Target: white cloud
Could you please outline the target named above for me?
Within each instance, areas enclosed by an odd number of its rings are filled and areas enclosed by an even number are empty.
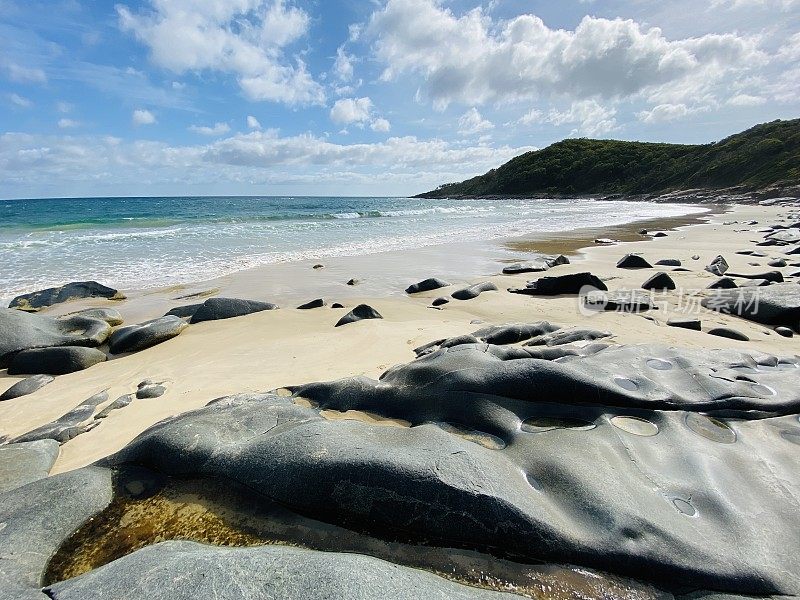
[[[766,103],[767,99],[761,96],[741,93],[734,96],[727,100],[727,104],[734,106],[745,107],[759,106]]]
[[[193,132],[203,135],[210,136],[220,136],[230,131],[230,126],[226,123],[222,122],[218,122],[211,126],[205,126],[191,125],[188,129]]]
[[[337,49],[337,54],[333,69],[338,79],[345,82],[352,80],[354,73],[353,60],[353,56],[348,54],[342,46]]]
[[[374,131],[384,133],[389,132],[391,128],[391,125],[389,121],[383,118],[377,118],[370,123],[370,128]]]
[[[156,119],[152,112],[144,109],[137,109],[133,111],[132,118],[134,125],[147,125],[156,123]]]
[[[762,7],[769,8],[776,7],[782,10],[786,11],[796,6],[800,6],[800,0],[710,0],[710,8],[713,9],[723,7],[723,8],[734,9]]]
[[[157,65],[175,72],[213,70],[235,75],[243,92],[249,99],[280,102],[290,105],[324,103],[324,90],[308,72],[303,61],[295,60],[293,65],[284,59],[285,48],[306,34],[310,23],[307,13],[281,0],[150,0],[152,11],[145,13],[134,13],[125,6],[117,6],[120,28],[132,33],[149,47],[152,61]]]
[[[251,115],[248,115],[246,120],[248,129],[260,130],[262,128],[260,123],[257,118]]]
[[[800,61],[800,32],[799,32],[792,35],[780,48],[776,56],[780,60],[790,62]]]
[[[40,68],[32,68],[19,65],[13,62],[5,62],[2,66],[6,72],[9,79],[15,82],[24,83],[47,83],[47,77],[44,71]]]
[[[383,80],[392,80],[407,72],[422,76],[422,92],[439,110],[456,101],[467,106],[534,99],[543,95],[564,96],[576,100],[598,97],[617,99],[669,89],[678,90],[702,84],[706,88],[762,64],[766,59],[755,39],[733,34],[712,34],[669,41],[659,28],[646,29],[633,20],[584,17],[574,30],[551,29],[535,15],[521,15],[506,21],[495,20],[478,8],[458,16],[435,0],[388,0],[385,6],[373,13],[367,28],[377,59],[384,64]]]
[[[548,113],[547,121],[557,126],[565,124],[576,124],[577,126],[571,133],[593,136],[599,136],[617,129],[616,117],[616,109],[603,106],[597,100],[591,100],[577,101],[572,103],[569,109],[564,111],[552,110]]]
[[[472,135],[487,131],[494,128],[494,125],[489,121],[483,118],[477,108],[473,107],[463,114],[458,120],[459,132],[463,135]]]
[[[57,125],[61,129],[65,129],[76,128],[81,124],[73,119],[63,118],[58,121]]]
[[[681,103],[676,104],[664,103],[655,106],[648,110],[641,111],[636,114],[637,119],[647,124],[676,121],[706,109],[705,107],[701,108],[691,107]]]
[[[10,93],[8,97],[11,103],[21,108],[29,108],[33,105],[32,101],[26,98],[15,93]]]
[[[65,114],[71,112],[75,107],[71,104],[63,101],[59,101],[56,105],[57,111]]]
[[[362,123],[370,120],[371,115],[373,108],[373,103],[369,97],[361,98],[349,98],[337,100],[330,112],[330,118],[334,123],[341,124]]]
[[[546,120],[544,113],[540,109],[532,108],[515,123],[517,124],[526,125],[542,123]]]

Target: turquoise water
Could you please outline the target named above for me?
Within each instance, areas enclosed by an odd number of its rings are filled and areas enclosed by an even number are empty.
[[[680,215],[701,210],[683,205],[582,200],[436,200],[399,198],[268,197],[159,197],[151,198],[94,198],[14,200],[0,201],[0,297],[7,299],[14,295],[70,281],[93,279],[121,289],[138,289],[201,281],[266,264],[338,256],[354,256],[461,241],[480,240],[566,230],[589,226],[607,226],[655,217]]]

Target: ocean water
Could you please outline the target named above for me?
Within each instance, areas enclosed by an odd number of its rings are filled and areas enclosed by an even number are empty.
[[[15,295],[75,280],[96,280],[120,289],[140,289],[201,281],[266,264],[331,257],[364,255],[462,241],[490,239],[621,224],[638,220],[703,211],[689,206],[623,201],[490,199],[484,200],[438,200],[398,198],[290,197],[150,197],[7,200],[0,202],[0,298],[7,300]]]

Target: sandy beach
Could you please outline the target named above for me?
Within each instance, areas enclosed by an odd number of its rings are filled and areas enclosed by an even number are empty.
[[[122,313],[127,324],[162,315],[173,306],[202,301],[204,294],[277,301],[282,308],[237,318],[194,325],[174,339],[138,353],[120,356],[81,372],[65,375],[36,393],[0,403],[1,433],[12,438],[58,417],[92,395],[107,389],[109,401],[136,391],[137,384],[146,379],[164,382],[167,391],[161,398],[137,401],[124,410],[112,412],[98,427],[63,444],[53,474],[85,466],[124,447],[141,432],[162,419],[203,406],[215,398],[242,392],[262,392],[282,387],[361,375],[376,378],[389,367],[414,359],[413,349],[434,340],[466,334],[488,324],[529,323],[544,320],[564,326],[577,325],[613,332],[612,343],[652,343],[689,348],[718,348],[745,349],[790,356],[800,354],[800,340],[778,336],[770,327],[700,308],[697,293],[717,278],[702,268],[720,253],[726,258],[733,272],[768,271],[767,259],[735,254],[760,240],[755,230],[788,212],[786,207],[736,206],[707,214],[625,226],[605,231],[582,231],[536,240],[509,240],[481,247],[471,257],[456,246],[421,249],[442,257],[437,272],[418,271],[417,280],[439,275],[454,284],[450,287],[410,296],[402,290],[415,281],[392,276],[393,264],[414,261],[415,251],[325,261],[325,269],[314,270],[309,263],[270,266],[232,277],[174,289],[128,293],[126,301],[87,300],[65,303],[43,310],[41,314],[58,315],[89,307],[114,307]],[[588,271],[602,278],[610,289],[635,289],[660,268],[629,270],[614,267],[626,253],[639,253],[652,263],[665,258],[678,258],[689,271],[670,273],[677,285],[676,291],[656,294],[661,309],[639,314],[607,312],[585,314],[574,295],[550,298],[509,294],[505,289],[520,286],[541,274],[498,275],[504,264],[529,258],[532,252],[568,254],[572,264],[553,267],[546,276]],[[384,318],[333,328],[346,309],[295,310],[291,307],[316,297],[344,304],[347,310],[363,302],[377,309]],[[489,280],[500,289],[467,301],[452,300],[438,310],[429,306],[432,299],[449,294],[463,284]],[[702,319],[704,332],[665,326],[668,318],[685,315]],[[713,326],[732,327],[750,337],[749,343],[705,334]],[[451,279],[445,271],[454,260],[461,264],[461,275]],[[625,240],[610,246],[590,243],[596,236]],[[0,389],[23,379],[1,373]],[[645,237],[638,230],[667,231],[666,237]],[[463,277],[464,264],[476,267],[472,277]],[[353,276],[365,282],[350,287],[344,283]],[[780,256],[780,248],[765,248],[769,257]],[[200,299],[177,299],[198,292]],[[777,269],[788,275],[797,268]],[[743,225],[754,219],[759,225]]]

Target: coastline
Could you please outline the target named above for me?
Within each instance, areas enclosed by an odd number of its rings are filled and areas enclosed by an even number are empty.
[[[478,322],[489,324],[546,320],[565,325],[584,323],[575,297],[535,298],[505,293],[505,288],[522,286],[541,274],[497,275],[504,261],[525,255],[509,248],[491,253],[496,266],[492,276],[474,277],[466,281],[493,281],[499,289],[465,302],[453,300],[440,310],[430,309],[430,300],[458,289],[461,285],[408,296],[402,291],[411,281],[395,279],[389,295],[365,295],[365,286],[345,286],[343,273],[358,274],[332,262],[323,270],[339,283],[341,293],[330,300],[342,300],[347,310],[362,302],[377,308],[384,318],[334,329],[333,324],[347,311],[328,307],[301,312],[286,304],[279,310],[195,325],[176,338],[136,354],[120,356],[82,372],[61,376],[45,389],[31,396],[0,403],[0,422],[6,424],[2,433],[13,437],[50,421],[92,395],[106,389],[111,399],[133,392],[139,382],[148,379],[164,382],[168,392],[156,401],[138,403],[105,419],[100,426],[62,445],[53,474],[84,466],[119,449],[156,421],[202,406],[215,398],[242,392],[259,392],[309,382],[361,375],[376,378],[389,367],[413,359],[412,349],[436,339],[463,334],[478,328]],[[666,237],[647,238],[610,245],[583,247],[573,254],[572,264],[554,267],[546,275],[590,271],[606,279],[612,289],[637,289],[646,276],[659,269],[627,270],[614,268],[617,260],[626,253],[639,252],[651,260],[670,257],[680,258],[692,271],[672,274],[681,288],[702,289],[716,278],[702,268],[718,254],[724,254],[734,270],[748,270],[752,258],[735,254],[735,250],[751,245],[752,231],[739,225],[723,225],[723,221],[771,220],[784,209],[736,206],[705,217],[709,223],[673,223]],[[800,354],[798,338],[788,339],[775,335],[769,328],[735,317],[700,309],[705,323],[736,328],[751,337],[748,343],[665,326],[666,318],[680,313],[679,299],[670,294],[670,309],[643,314],[600,313],[585,322],[592,327],[612,331],[614,343],[657,342],[691,348],[738,348],[786,354]],[[192,302],[171,299],[188,291],[157,296],[134,296],[123,302],[87,300],[58,305],[41,313],[55,316],[90,306],[118,307],[129,323],[163,314],[162,308]],[[304,265],[296,273],[315,284],[318,273]],[[21,379],[1,373],[0,382],[4,388]],[[242,293],[238,297],[259,298],[257,293]],[[223,291],[234,297],[235,285]],[[518,240],[508,244],[530,248]],[[419,272],[420,279],[436,274]],[[577,236],[585,241],[586,231]]]

